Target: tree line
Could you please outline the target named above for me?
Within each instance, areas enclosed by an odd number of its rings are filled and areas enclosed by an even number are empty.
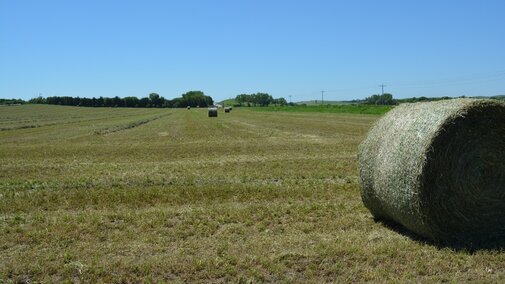
[[[252,106],[267,106],[271,104],[280,105],[287,105],[287,102],[283,97],[274,99],[272,96],[267,93],[256,93],[254,94],[241,94],[236,96],[235,100],[239,107],[240,106],[245,106],[243,105]]]
[[[91,107],[114,107],[165,108],[184,108],[188,106],[193,107],[207,107],[213,105],[213,100],[210,96],[206,96],[202,91],[190,91],[181,96],[170,100],[163,97],[156,93],[152,93],[147,97],[139,98],[132,96],[121,98],[117,96],[111,98],[107,97],[91,98],[85,98],[65,96],[53,96],[45,98],[39,97],[29,100],[29,103],[44,104]]]
[[[364,99],[363,103],[367,104],[384,105],[395,105],[399,103],[394,99],[392,94],[386,93],[385,93],[381,95],[376,94],[371,96]]]
[[[25,104],[26,102],[24,100],[20,99],[0,99],[0,105],[12,105]]]

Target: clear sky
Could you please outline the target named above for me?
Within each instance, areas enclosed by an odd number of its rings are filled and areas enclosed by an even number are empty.
[[[380,92],[379,84],[384,83],[386,91],[399,98],[416,96],[505,95],[505,1],[424,0],[420,1],[309,0],[305,1],[287,0],[218,0],[140,1],[114,0],[58,1],[0,0],[0,97],[29,99],[40,94],[44,96],[146,96],[153,91],[169,99],[191,90],[201,90],[216,100],[234,97],[241,93],[267,92],[273,96],[297,101],[319,99],[322,91],[326,89],[325,100],[346,100],[365,97]]]

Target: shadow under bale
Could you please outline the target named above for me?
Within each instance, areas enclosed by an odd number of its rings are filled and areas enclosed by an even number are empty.
[[[377,122],[359,148],[359,162],[361,193],[364,204],[375,218],[394,221],[421,236],[430,239],[439,244],[445,244],[458,247],[485,247],[502,246],[505,239],[505,103],[491,100],[456,99],[446,101],[400,105]]]

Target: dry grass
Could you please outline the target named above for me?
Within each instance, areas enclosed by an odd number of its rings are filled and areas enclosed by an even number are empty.
[[[48,106],[19,106],[0,110],[2,129],[34,123],[39,127],[0,131],[0,282],[140,282],[179,281],[183,282],[272,281],[294,282],[367,281],[472,281],[497,282],[505,278],[505,254],[492,250],[469,252],[441,248],[416,240],[373,221],[360,199],[357,174],[356,149],[376,116],[314,113],[260,112],[236,108],[230,115],[209,119],[206,110],[98,109]],[[103,135],[94,135],[95,130],[118,127],[160,116],[146,124]]]

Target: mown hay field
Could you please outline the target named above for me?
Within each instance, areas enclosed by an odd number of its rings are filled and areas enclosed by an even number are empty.
[[[400,229],[393,229],[373,220],[361,201],[358,184],[357,147],[378,115],[330,113],[265,112],[236,108],[230,113],[219,112],[218,118],[208,118],[206,109],[155,109],[85,108],[39,105],[0,108],[0,282],[248,282],[392,282],[472,281],[499,282],[505,278],[505,254],[498,250],[469,251],[440,247],[411,236]]]

